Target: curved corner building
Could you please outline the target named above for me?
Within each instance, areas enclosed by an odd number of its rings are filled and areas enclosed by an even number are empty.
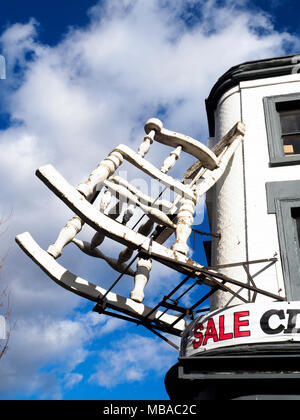
[[[288,56],[249,62],[231,68],[214,85],[206,102],[211,147],[239,120],[247,126],[244,141],[236,152],[224,176],[207,195],[207,208],[212,232],[221,236],[212,238],[211,265],[229,278],[241,281],[253,289],[243,288],[227,283],[236,295],[220,290],[212,295],[210,312],[192,322],[184,333],[179,361],[166,375],[166,388],[171,398],[194,399],[300,399],[300,376],[299,372],[300,352],[300,78],[298,60],[300,56]],[[271,296],[259,293],[255,289],[269,292]]]

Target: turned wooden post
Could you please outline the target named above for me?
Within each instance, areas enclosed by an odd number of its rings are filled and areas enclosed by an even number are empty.
[[[175,150],[171,151],[170,154],[165,160],[160,170],[161,172],[165,174],[174,167],[174,166],[176,162],[180,156],[182,150],[182,146],[178,146]]]
[[[123,161],[123,157],[121,153],[117,151],[112,151],[104,160],[100,162],[97,168],[93,171],[91,173],[88,179],[85,183],[82,183],[77,186],[77,190],[83,194],[88,201],[92,200],[97,190],[97,186],[113,174]]]
[[[111,192],[107,187],[106,189],[102,196],[100,206],[100,211],[104,213],[104,212],[110,203],[112,198],[112,196]]]
[[[138,154],[142,157],[144,157],[148,152],[153,141],[155,133],[155,131],[153,128],[144,138],[142,143],[140,145],[138,150]]]
[[[138,232],[139,233],[145,236],[147,236],[152,230],[154,225],[154,221],[150,219],[149,219],[139,227]],[[120,264],[125,262],[129,260],[131,257],[134,251],[133,249],[126,247],[121,251],[119,255],[118,262]]]
[[[136,206],[135,204],[129,204],[126,209],[123,215],[122,224],[127,225],[127,224],[130,220],[134,214],[134,213]]]
[[[61,256],[63,247],[72,241],[73,239],[82,228],[84,222],[77,216],[75,216],[71,219],[70,219],[60,232],[54,244],[52,244],[48,247],[47,252],[56,259],[60,256]]]
[[[152,144],[154,140],[155,130],[153,129],[144,137],[143,141],[140,145],[138,150],[138,154],[142,157],[144,157],[149,151],[150,147]],[[127,206],[127,208],[124,213],[123,217],[122,224],[126,225],[130,220],[134,214],[134,211],[136,206],[132,203]]]
[[[176,236],[176,240],[172,247],[173,251],[179,252],[184,255],[187,255],[189,248],[187,242],[192,230],[192,226],[194,218],[195,203],[192,199],[182,198],[181,200],[181,204],[177,218]]]
[[[134,288],[130,295],[131,299],[141,303],[144,298],[144,289],[149,279],[150,273],[152,266],[152,259],[147,259],[139,258],[137,263],[137,267],[134,282]],[[180,156],[182,150],[182,146],[178,146],[175,150],[171,151],[169,156],[165,159],[161,168],[160,171],[165,174],[171,169],[173,168],[176,162]],[[124,254],[127,256],[131,253],[125,250]],[[151,226],[151,231],[153,227],[153,222]],[[149,222],[146,226],[150,227]],[[132,251],[130,257],[132,255]]]
[[[144,289],[149,279],[150,272],[152,267],[152,260],[150,259],[146,259],[140,258],[137,264],[137,267],[134,279],[134,287],[130,294],[130,298],[137,302],[141,303],[143,301],[144,297]]]

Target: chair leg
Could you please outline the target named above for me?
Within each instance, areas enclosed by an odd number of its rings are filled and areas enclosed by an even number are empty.
[[[187,242],[192,230],[192,226],[194,218],[195,202],[192,200],[185,198],[181,199],[181,206],[179,212],[177,221],[176,236],[176,240],[172,247],[173,251],[178,252],[186,256],[189,250]]]
[[[55,242],[48,247],[47,252],[56,259],[61,256],[63,247],[72,241],[72,240],[77,234],[81,230],[84,223],[78,216],[74,216],[73,218],[68,221],[66,225],[62,228]]]
[[[134,288],[131,292],[130,294],[130,298],[135,301],[140,303],[143,301],[144,297],[144,289],[149,279],[150,272],[152,267],[152,260],[150,259],[146,259],[140,258],[137,264],[137,268],[134,280]]]

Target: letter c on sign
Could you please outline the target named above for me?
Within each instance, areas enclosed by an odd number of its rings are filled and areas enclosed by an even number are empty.
[[[282,310],[270,310],[263,314],[263,315],[260,321],[260,325],[262,330],[267,334],[278,334],[283,331],[285,327],[281,324],[276,328],[271,328],[269,324],[269,320],[271,316],[276,315],[281,319],[285,319],[284,311]]]

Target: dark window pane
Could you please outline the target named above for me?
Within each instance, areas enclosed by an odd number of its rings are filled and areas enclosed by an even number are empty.
[[[300,209],[299,207],[297,208],[292,208],[291,211],[292,217],[295,219],[297,232],[298,240],[298,244],[300,247]]]
[[[284,101],[276,103],[276,109],[278,113],[280,120],[281,132],[281,136],[283,144],[284,153],[286,156],[290,155],[296,155],[300,154],[300,100],[295,100],[293,101]]]
[[[280,112],[280,120],[282,132],[282,134],[295,133],[300,132],[300,110],[294,110],[292,111],[284,111]]]
[[[296,221],[297,230],[298,238],[298,246],[300,243],[300,218],[297,218]]]
[[[276,103],[276,109],[278,112],[289,111],[299,110],[300,108],[300,100],[288,100],[286,101],[280,101]]]

